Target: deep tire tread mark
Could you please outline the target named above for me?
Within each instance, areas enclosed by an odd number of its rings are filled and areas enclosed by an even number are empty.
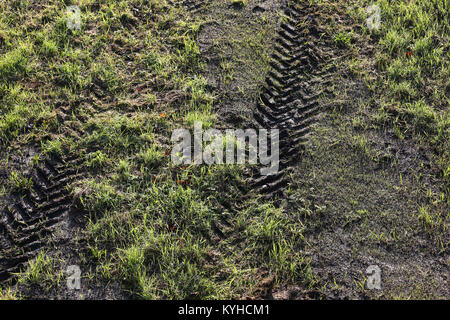
[[[33,258],[46,244],[51,237],[55,226],[63,222],[64,216],[68,215],[72,204],[72,200],[69,192],[66,188],[69,183],[80,176],[76,167],[83,161],[75,157],[64,160],[46,160],[38,164],[31,175],[33,182],[33,188],[16,200],[14,204],[5,209],[0,216],[0,235],[10,243],[7,247],[0,247],[0,254],[5,257],[0,263],[0,281],[5,281],[13,278],[13,274],[21,271],[29,259]]]
[[[268,199],[282,195],[288,183],[288,174],[293,169],[289,166],[298,161],[298,154],[307,142],[311,126],[316,120],[316,115],[320,112],[319,105],[317,100],[321,92],[312,92],[311,77],[320,62],[316,53],[314,42],[315,37],[318,33],[316,27],[304,22],[309,19],[303,9],[296,4],[291,4],[284,10],[287,18],[280,26],[270,63],[271,69],[268,73],[265,86],[260,95],[260,99],[254,111],[254,117],[259,127],[280,129],[280,169],[277,174],[268,176],[261,176],[259,172],[249,179],[254,191],[263,195],[263,198]]]

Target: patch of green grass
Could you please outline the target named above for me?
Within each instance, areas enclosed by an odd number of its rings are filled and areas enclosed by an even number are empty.
[[[63,152],[63,142],[61,142],[65,139],[57,139],[53,140],[49,140],[45,142],[42,142],[41,146],[43,154],[56,155],[61,155]]]
[[[26,269],[23,273],[19,274],[18,281],[19,284],[33,285],[50,286],[58,286],[62,280],[63,276],[62,272],[58,271],[55,260],[47,255],[44,251],[40,251],[38,255],[34,259],[29,261]]]
[[[93,63],[91,71],[92,81],[100,86],[103,90],[107,90],[107,92],[112,93],[116,93],[120,87],[121,79],[115,66],[116,62],[114,60],[111,56],[103,56],[100,62],[99,59]]]
[[[308,260],[299,252],[295,249],[303,244],[303,237],[302,232],[304,228],[303,224],[299,221],[296,222],[294,217],[287,217],[284,208],[277,209],[269,204],[265,204],[249,209],[240,215],[238,225],[245,230],[248,245],[245,250],[245,254],[252,256],[259,264],[262,259],[268,270],[273,270],[280,279],[289,279],[297,283],[302,282],[307,285],[314,285],[314,280],[312,274],[309,268]]]
[[[178,52],[181,63],[181,67],[191,71],[198,71],[199,67],[200,59],[200,52],[196,42],[194,38],[188,35],[183,36],[182,48]]]
[[[351,32],[340,32],[335,36],[334,41],[335,41],[337,45],[344,47],[349,47],[352,42],[353,37],[353,33]]]
[[[450,217],[447,212],[447,216],[444,212],[430,212],[429,208],[422,206],[419,210],[417,217],[424,228],[429,232],[445,232],[449,226],[446,222]]]
[[[80,141],[83,146],[91,148],[98,146],[111,152],[119,152],[133,148],[137,148],[145,142],[146,134],[151,134],[152,130],[152,122],[150,117],[144,114],[140,114],[130,118],[119,113],[112,113],[103,115],[89,119],[85,125],[85,129],[87,133],[86,137],[81,141]],[[165,123],[160,121],[160,125]]]
[[[159,149],[156,145],[152,145],[152,146],[144,150],[142,150],[138,156],[139,159],[141,159],[144,165],[149,168],[153,168],[158,166],[161,162],[163,159],[164,154]]]
[[[100,183],[93,180],[82,180],[77,183],[73,192],[76,197],[85,209],[92,213],[95,217],[98,213],[99,217],[108,210],[117,209],[119,205],[123,202],[124,195],[118,190],[106,181]]]
[[[102,152],[103,151],[98,150],[97,152],[91,153],[87,156],[86,165],[90,168],[100,168],[104,166],[110,162],[110,160],[107,155]]]
[[[10,172],[9,181],[13,190],[16,192],[21,192],[30,191],[33,186],[33,182],[31,178],[28,178],[24,177],[19,173],[15,171],[11,171],[13,172]]]
[[[0,300],[4,300],[2,301],[9,300],[18,300],[17,294],[10,289],[12,288],[6,288],[4,289],[0,288]]]
[[[7,52],[0,57],[0,78],[4,81],[10,79],[15,76],[25,75],[29,70],[29,60],[30,52],[32,52],[32,48],[29,44],[23,43],[18,45],[15,49]]]
[[[186,115],[184,120],[188,126],[188,127],[193,128],[195,123],[197,122],[202,123],[203,128],[206,129],[210,128],[215,124],[217,116],[213,115],[209,110],[204,110],[206,111],[189,111]]]

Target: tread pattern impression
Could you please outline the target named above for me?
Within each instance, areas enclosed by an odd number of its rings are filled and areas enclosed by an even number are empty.
[[[278,196],[282,196],[289,182],[289,174],[298,159],[301,150],[307,141],[311,126],[320,112],[318,98],[322,93],[315,88],[320,84],[325,84],[330,74],[319,71],[324,54],[320,50],[320,40],[315,21],[308,14],[309,8],[302,8],[298,5],[290,4],[285,10],[285,22],[281,23],[275,42],[274,52],[271,57],[270,70],[266,77],[265,85],[261,92],[259,101],[254,111],[254,118],[258,127],[267,129],[274,128],[280,130],[280,166],[278,174],[267,176],[262,176],[258,167],[249,175],[249,181],[252,191],[262,195],[266,199],[276,200]],[[229,238],[233,232],[230,214],[238,209],[235,204],[224,204],[224,213],[219,220],[214,222],[213,228],[220,238]]]
[[[320,56],[317,52],[318,32],[315,31],[314,24],[303,8],[292,4],[285,9],[286,20],[281,23],[275,43],[274,52],[271,57],[270,65],[271,69],[266,78],[266,82],[255,110],[254,117],[260,127],[267,128],[278,128],[280,132],[280,170],[276,175],[262,176],[256,171],[251,181],[254,191],[263,195],[267,199],[272,199],[281,195],[288,182],[288,175],[307,139],[310,131],[310,127],[314,122],[319,110],[318,98],[321,92],[316,92],[315,88],[316,80],[312,80],[311,74],[316,73],[318,67],[321,60]]]
[[[17,198],[14,204],[5,209],[0,215],[0,282],[8,280],[16,273],[22,270],[29,260],[34,257],[50,240],[56,228],[61,231],[67,229],[63,224],[70,224],[71,220],[72,200],[66,186],[80,175],[76,168],[81,160],[68,158],[65,162],[54,160],[47,160],[37,165],[32,174],[33,188],[29,191]]]

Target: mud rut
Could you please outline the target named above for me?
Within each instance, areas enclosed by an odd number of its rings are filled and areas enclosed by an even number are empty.
[[[56,230],[66,229],[63,224],[71,222],[74,210],[69,192],[65,187],[80,176],[73,166],[82,160],[68,158],[66,162],[54,160],[47,160],[37,166],[32,174],[33,186],[33,191],[28,192],[3,212],[0,222],[0,233],[1,253],[6,257],[0,261],[0,282],[11,278],[13,274],[22,270],[28,260],[33,258],[47,243],[52,237]]]
[[[256,175],[252,180],[253,187],[257,193],[264,194],[266,199],[272,199],[277,196],[283,196],[283,189],[288,185],[288,175],[292,168],[290,166],[296,163],[303,144],[307,141],[310,127],[319,111],[319,105],[317,99],[322,92],[315,92],[314,82],[304,80],[318,67],[320,60],[314,50],[315,46],[312,40],[304,35],[312,33],[313,38],[318,34],[311,25],[301,26],[305,19],[305,12],[300,6],[290,6],[284,10],[288,22],[282,22],[276,40],[276,44],[270,62],[271,69],[266,78],[266,84],[261,94],[254,113],[254,117],[260,127],[265,128],[278,128],[280,132],[280,170],[276,175],[264,176]]]
[[[321,72],[320,67],[334,56],[327,48],[327,43],[321,39],[317,21],[314,17],[314,8],[288,2],[284,7],[284,21],[280,25],[275,40],[274,48],[270,63],[270,68],[258,101],[254,109],[253,115],[256,128],[279,129],[280,161],[279,172],[274,175],[261,175],[258,167],[251,171],[247,178],[252,193],[260,194],[265,200],[273,200],[277,207],[280,200],[286,197],[284,192],[290,181],[290,174],[299,160],[300,153],[308,140],[311,126],[317,119],[323,106],[319,106],[318,99],[323,93],[319,88],[329,84],[332,73],[332,68]],[[235,203],[222,202],[224,210],[231,213],[221,215],[219,220],[213,221],[213,228],[218,236],[223,239],[231,237],[234,229],[230,217],[238,209]],[[204,10],[206,1],[182,1],[181,4],[190,11],[196,14]],[[271,141],[269,137],[268,145],[270,154]]]
[[[262,176],[257,169],[249,179],[253,192],[259,193],[267,199],[277,199],[283,192],[289,181],[289,172],[298,160],[299,153],[308,138],[309,129],[320,109],[317,99],[321,92],[316,92],[315,88],[317,84],[326,81],[327,75],[316,71],[322,59],[317,49],[320,40],[315,20],[308,15],[310,8],[290,3],[284,7],[285,19],[281,24],[276,38],[274,52],[271,57],[271,69],[266,78],[265,84],[254,112],[254,117],[257,127],[266,128],[278,128],[280,132],[280,169],[278,175]],[[0,283],[13,279],[13,274],[22,271],[30,259],[34,257],[54,239],[57,232],[65,231],[70,239],[72,227],[80,226],[76,217],[83,214],[73,204],[73,199],[68,188],[69,184],[83,176],[80,167],[83,163],[83,159],[69,155],[62,159],[48,159],[35,166],[31,175],[33,182],[33,190],[17,198],[14,204],[0,212]],[[230,220],[224,215],[212,226],[220,237],[227,237],[232,229]],[[183,6],[193,14],[201,13],[205,8],[206,1],[195,1],[187,0],[174,4]],[[72,107],[60,108],[63,114],[61,121],[65,122],[73,116]],[[68,129],[75,137],[82,134],[76,129]],[[94,87],[94,93],[99,99],[98,92]],[[235,210],[227,205],[231,212]],[[317,77],[312,79],[313,73]]]
[[[35,165],[29,177],[33,182],[32,190],[20,194],[15,202],[0,212],[0,282],[15,281],[14,274],[23,271],[28,264],[29,260],[34,258],[43,249],[48,249],[50,245],[57,246],[60,251],[74,239],[75,231],[84,226],[86,212],[79,209],[74,205],[74,198],[69,187],[74,182],[84,177],[83,165],[85,161],[84,157],[70,153],[62,157],[55,157],[41,161]],[[77,114],[76,105],[81,104],[85,101],[79,101],[74,105],[65,106],[60,103],[55,104],[58,110],[58,121],[67,125],[66,130],[68,136],[78,140],[83,134],[82,128],[78,123],[85,123]],[[95,82],[91,87],[96,100],[106,102],[107,98],[101,94],[102,90]],[[94,110],[94,114],[102,111]],[[86,99],[92,101],[91,97]]]

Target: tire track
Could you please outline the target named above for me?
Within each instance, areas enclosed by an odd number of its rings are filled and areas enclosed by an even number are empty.
[[[33,188],[20,197],[10,206],[3,211],[0,216],[0,254],[2,258],[0,264],[0,281],[5,281],[11,278],[14,273],[20,272],[30,259],[34,258],[39,251],[51,240],[55,230],[64,228],[63,224],[69,227],[73,222],[72,199],[66,186],[75,179],[80,177],[77,167],[80,163],[80,159],[68,157],[66,161],[58,160],[46,160],[36,166],[31,176],[33,183]]]
[[[310,7],[303,8],[296,4],[290,4],[284,8],[285,21],[280,24],[278,33],[275,40],[274,51],[271,57],[270,70],[267,74],[265,84],[260,94],[260,98],[254,111],[254,118],[258,128],[279,129],[280,161],[279,172],[273,175],[261,175],[259,168],[255,168],[248,177],[251,192],[262,195],[265,200],[274,200],[284,196],[284,191],[290,180],[289,175],[298,159],[300,153],[308,140],[311,126],[315,121],[320,112],[318,99],[322,92],[315,89],[318,85],[326,83],[330,74],[319,72],[318,68],[324,59],[323,54],[320,50],[320,38],[316,23],[307,13],[314,9]],[[223,215],[213,223],[213,228],[218,236],[223,239],[231,237],[234,231],[233,224],[231,220],[232,213],[237,211],[235,204],[226,204],[223,209],[227,214]],[[272,141],[267,141],[269,147]]]
[[[33,185],[31,190],[18,195],[13,195],[12,204],[0,212],[0,283],[13,279],[15,273],[21,272],[28,263],[32,259],[54,239],[60,245],[72,238],[73,230],[82,226],[81,218],[85,212],[75,208],[69,186],[75,181],[85,177],[86,171],[83,167],[87,156],[90,152],[78,149],[59,158],[46,159],[36,164],[28,178],[32,179]],[[56,117],[63,128],[63,134],[71,138],[75,141],[79,141],[86,133],[82,128],[88,119],[79,114],[78,110],[81,106],[86,109],[92,114],[98,114],[106,111],[106,109],[98,110],[95,105],[99,103],[109,106],[113,105],[95,82],[91,87],[90,97],[68,104],[61,102],[55,102]]]
[[[311,125],[315,122],[320,110],[318,99],[322,93],[315,90],[316,83],[323,81],[323,77],[313,80],[312,75],[317,73],[317,69],[322,60],[321,56],[318,51],[319,34],[311,17],[307,14],[308,10],[296,4],[291,4],[285,10],[285,22],[281,23],[275,43],[274,51],[271,57],[270,65],[271,69],[268,73],[265,86],[262,91],[254,113],[254,117],[259,127],[266,128],[278,128],[280,132],[280,168],[277,174],[263,177],[258,170],[250,180],[253,190],[257,193],[262,194],[265,199],[276,199],[276,197],[284,195],[284,190],[289,181],[289,174],[292,169],[292,165],[298,161],[298,156],[308,139]]]

